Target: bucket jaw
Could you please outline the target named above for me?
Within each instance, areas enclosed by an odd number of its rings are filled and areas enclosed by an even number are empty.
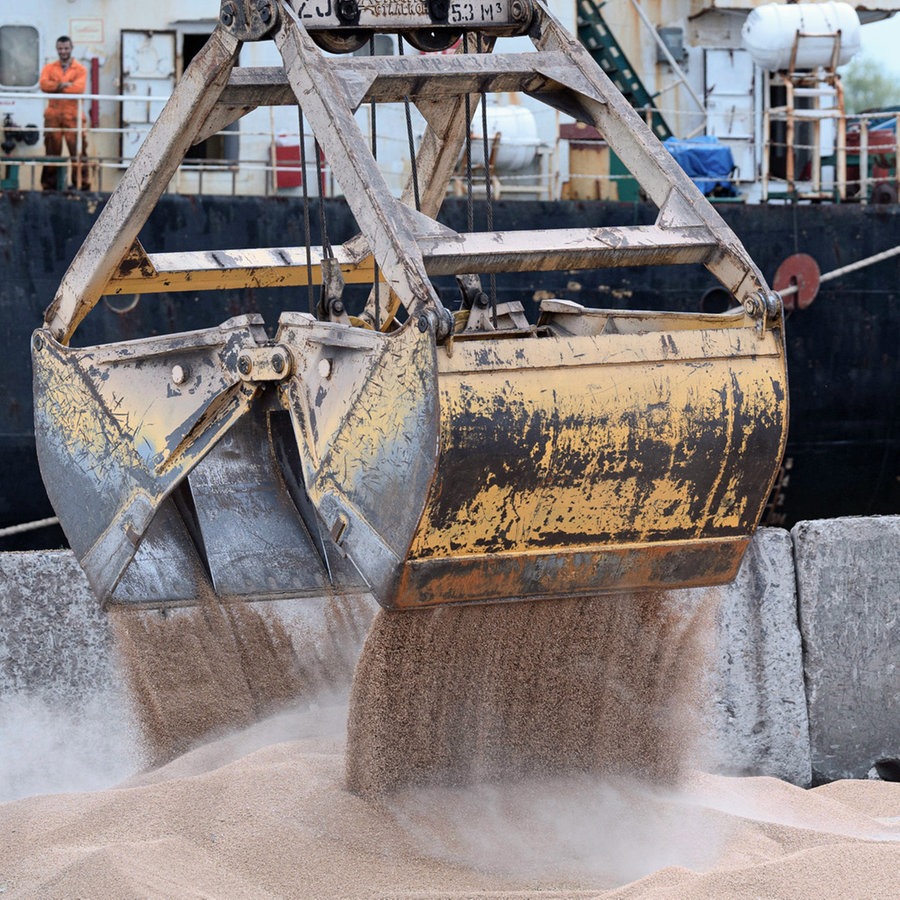
[[[477,22],[463,44],[479,51],[441,56],[331,58],[319,52],[354,50],[363,31],[394,30],[430,48],[459,31],[385,11],[352,29],[323,17],[300,20],[289,2],[227,3],[214,36],[190,66],[70,267],[33,340],[36,440],[48,495],[95,591],[104,602],[153,606],[189,603],[210,592],[223,599],[258,600],[368,591],[386,608],[570,597],[607,592],[723,583],[733,577],[772,488],[787,434],[787,387],[781,305],[734,235],[589,57],[538,2],[501,3],[503,23]],[[346,196],[361,233],[340,246],[255,248],[210,252],[146,253],[136,237],[188,147],[262,104],[298,104]],[[459,234],[434,221],[468,133],[479,93],[516,87],[598,129],[660,209],[653,226]],[[477,275],[662,264],[704,264],[734,298],[734,310],[717,316],[587,309],[560,299],[544,300],[539,319],[529,323],[519,302],[490,300]],[[315,313],[283,312],[270,329],[257,314],[233,317],[217,328],[92,347],[68,346],[80,322],[104,294],[313,287],[322,286]],[[411,97],[428,123],[416,164],[425,177],[397,200],[385,183],[354,116],[363,102],[400,102]],[[233,69],[243,40],[275,40],[283,69]],[[464,296],[459,312],[446,310],[431,279],[456,275]],[[537,52],[494,55],[497,38],[528,33]],[[343,285],[366,285],[369,300],[349,316],[342,298]]]
[[[34,337],[36,426],[42,471],[65,471],[65,479],[47,478],[48,492],[95,592],[106,602],[190,602],[208,587],[224,598],[257,599],[366,591],[390,592],[418,522],[437,459],[437,398],[434,337],[411,328],[398,338],[316,321],[310,315],[285,313],[275,342],[267,341],[257,318],[242,317],[215,329],[170,337],[80,350],[62,346],[45,330]],[[352,538],[354,557],[363,564],[365,579],[338,548]]]

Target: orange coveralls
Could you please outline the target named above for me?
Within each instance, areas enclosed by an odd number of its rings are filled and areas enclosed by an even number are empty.
[[[72,159],[72,185],[83,190],[90,190],[90,174],[87,162],[87,120],[82,111],[80,136],[82,145],[78,148],[78,101],[53,98],[48,102],[44,116],[44,137],[46,156],[61,156],[63,140]],[[70,85],[61,91],[65,94],[84,94],[87,84],[87,69],[76,60],[72,59],[65,71],[59,59],[45,65],[41,72],[40,87],[43,92],[54,94],[60,93],[59,86],[63,81],[72,81]],[[41,179],[43,190],[56,190],[59,165],[48,165],[43,168]]]

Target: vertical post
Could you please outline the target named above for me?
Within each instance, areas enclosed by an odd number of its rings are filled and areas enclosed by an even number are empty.
[[[795,189],[795,165],[794,132],[794,86],[792,78],[788,76],[785,80],[786,94],[786,155],[785,159],[787,190],[792,193]]]
[[[761,156],[761,201],[768,202],[771,146],[771,113],[770,109],[771,87],[771,81],[768,71],[763,76],[764,101],[763,106],[763,125],[762,129],[763,141]]]
[[[846,118],[843,87],[840,77],[836,77],[835,85],[836,89],[838,106],[840,113],[837,123],[836,146],[836,175],[839,201],[845,201],[847,193],[846,172]]]
[[[868,142],[868,125],[869,121],[867,116],[862,116],[860,122],[859,164],[860,182],[860,192],[859,190],[860,203],[864,205],[868,203],[869,184],[868,169],[869,165]]]
[[[900,164],[900,113],[895,118],[895,137],[893,175],[893,183],[896,192],[900,195],[900,167],[897,166]]]

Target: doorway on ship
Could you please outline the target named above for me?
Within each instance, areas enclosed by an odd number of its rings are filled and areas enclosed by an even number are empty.
[[[176,78],[176,32],[169,30],[123,30],[120,35],[121,91],[123,98],[120,108],[121,158],[126,162],[131,160],[143,142],[174,87]]]

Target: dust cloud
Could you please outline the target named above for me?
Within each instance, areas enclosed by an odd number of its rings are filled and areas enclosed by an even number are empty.
[[[75,696],[52,688],[4,693],[0,697],[0,803],[38,794],[99,790],[112,786],[138,769],[142,763],[138,727],[127,697],[117,685],[111,684]]]
[[[0,683],[0,802],[46,793],[93,791],[109,788],[138,773],[159,767],[189,750],[266,719],[272,732],[249,731],[256,746],[296,738],[297,731],[286,724],[306,710],[331,709],[337,697],[345,696],[374,606],[368,597],[342,597],[227,605],[206,597],[198,606],[165,611],[115,608],[87,635],[69,635],[66,656],[78,655],[77,672],[54,672],[45,683],[22,685],[10,677]]]
[[[398,792],[386,800],[383,807],[415,847],[432,858],[493,875],[549,882],[556,886],[589,882],[612,887],[633,881],[670,865],[702,871],[710,866],[721,853],[731,830],[725,819],[696,804],[693,791],[685,787],[668,788],[633,779],[584,775],[541,779],[532,777],[508,784],[477,784],[462,788],[414,788]]]

